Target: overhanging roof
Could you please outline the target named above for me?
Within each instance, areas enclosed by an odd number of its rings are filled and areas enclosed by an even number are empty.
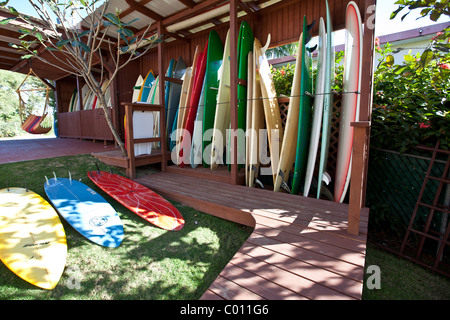
[[[179,40],[188,41],[199,33],[220,26],[229,22],[229,1],[216,0],[110,0],[108,12],[120,11],[120,17],[123,22],[128,22],[138,19],[132,23],[133,32],[137,33],[142,32],[152,23],[152,27],[156,32],[156,25],[161,22],[164,33],[164,41],[169,42]],[[28,74],[30,63],[20,58],[22,54],[7,44],[16,42],[22,34],[18,32],[18,27],[9,24],[0,28],[0,68]],[[264,12],[276,7],[286,6],[293,3],[300,3],[305,7],[317,6],[323,11],[325,1],[295,0],[261,0],[257,1],[243,0],[238,2],[238,17],[249,16],[253,18]],[[56,80],[68,75],[66,72],[50,66],[34,59],[32,63],[33,70],[42,78]],[[335,15],[342,15],[348,2],[347,0],[329,0],[331,7],[338,8],[334,10]],[[5,8],[0,9],[0,19],[4,19],[12,16]],[[338,22],[336,28],[343,27],[342,18],[334,19],[333,22]],[[117,36],[113,29],[106,34],[114,40]],[[39,54],[49,57],[49,53],[42,49]],[[365,0],[356,0],[362,4]]]

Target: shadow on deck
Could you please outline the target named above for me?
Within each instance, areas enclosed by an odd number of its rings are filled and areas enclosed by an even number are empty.
[[[188,174],[181,174],[177,169],[168,167],[168,172],[155,173],[135,180],[169,199],[178,201],[199,211],[249,226],[254,228],[253,233],[200,299],[268,299],[272,300],[291,299],[361,299],[362,294],[368,218],[368,209],[362,211],[359,237],[347,234],[348,205],[272,191],[233,185],[222,181],[205,179]]]

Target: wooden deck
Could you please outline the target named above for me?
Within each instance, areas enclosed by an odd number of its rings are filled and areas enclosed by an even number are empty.
[[[169,199],[179,201],[200,211],[253,227],[253,233],[200,299],[267,299],[271,300],[292,299],[361,299],[362,294],[367,232],[368,210],[363,210],[359,237],[347,234],[348,205],[265,190],[231,185],[227,183],[177,173],[177,169],[170,172],[152,174],[135,180]],[[203,172],[197,169],[192,171]]]

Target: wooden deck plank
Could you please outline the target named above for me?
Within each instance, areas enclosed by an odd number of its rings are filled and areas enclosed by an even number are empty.
[[[316,242],[307,241],[303,242],[303,245],[285,242],[277,240],[281,237],[284,241],[284,235],[273,237],[269,235],[262,235],[254,232],[249,238],[242,248],[241,250],[249,250],[246,246],[248,243],[250,248],[251,247],[261,246],[275,252],[279,252],[283,254],[316,266],[316,267],[326,269],[339,274],[344,277],[347,277],[356,281],[361,281],[363,274],[363,266],[354,264],[345,260],[347,256],[344,256],[333,253],[335,248],[324,248]]]
[[[347,234],[348,205],[266,190],[231,185],[219,179],[206,179],[204,174],[200,180],[193,175],[194,170],[190,170],[188,175],[181,174],[181,169],[167,172],[153,174],[135,180],[169,199],[179,201],[200,211],[253,227],[254,231],[200,299],[215,299],[361,299],[363,283],[368,218],[368,210],[363,210],[361,217],[360,235],[356,236]]]
[[[292,273],[321,285],[331,288],[339,292],[357,299],[361,293],[359,289],[361,282],[353,279],[348,278],[334,271],[331,267],[331,263],[325,268],[319,266],[314,260],[306,259],[301,252],[305,250],[298,249],[294,252],[283,250],[283,248],[289,245],[269,247],[271,248],[256,246],[251,242],[247,242],[239,252],[244,253],[248,255],[284,270]],[[331,262],[336,262],[331,258],[327,258]],[[288,252],[289,255],[284,254]]]
[[[286,288],[268,280],[239,266],[232,260],[223,270],[220,274],[220,276],[233,282],[251,291],[268,300],[288,300],[295,299],[293,300],[305,299],[304,297]]]
[[[212,292],[226,300],[264,300],[264,298],[252,292],[244,287],[240,286],[233,282],[219,275],[216,279],[212,284],[209,289]]]
[[[280,210],[280,200],[269,200],[268,194],[271,196],[282,196],[282,193],[268,192],[264,190],[242,187],[244,186],[232,186],[228,184],[220,184],[220,186],[214,181],[195,180],[196,188],[191,190],[179,190],[180,185],[193,183],[192,177],[188,177],[178,178],[177,175],[167,173],[165,182],[158,177],[148,176],[140,179],[143,184],[150,184],[155,187],[163,188],[163,192],[169,194],[171,191],[166,188],[171,185],[176,193],[194,197],[203,201],[212,201],[216,204],[247,212],[251,214],[258,211],[262,214],[266,211],[277,212],[282,219],[294,219],[300,224],[311,227],[316,227],[323,230],[327,228],[334,232],[339,233],[346,237],[354,237],[346,232],[346,217],[338,217],[326,213],[330,210],[318,209],[314,212],[301,211],[300,205],[292,204],[293,201],[304,201],[305,197],[284,194],[290,201],[283,202],[283,210]],[[364,241],[365,237],[365,233],[354,238]],[[203,191],[215,189],[221,191],[217,193]],[[340,208],[338,204],[333,203],[333,207]],[[232,204],[227,199],[233,199]],[[363,226],[363,232],[367,229]]]
[[[256,273],[268,281],[277,283],[279,285],[291,290],[308,299],[320,300],[324,299],[328,300],[333,299],[351,299],[350,297],[346,296],[341,293],[323,285],[314,282],[304,277],[299,276],[289,271],[284,270],[268,262],[259,260],[251,256],[245,254],[239,251],[232,259],[230,262],[231,263],[254,273]]]

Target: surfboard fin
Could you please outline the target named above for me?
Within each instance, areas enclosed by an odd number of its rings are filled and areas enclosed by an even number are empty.
[[[57,180],[57,178],[55,172],[53,172],[54,178],[56,182]]]
[[[45,176],[47,186],[48,184],[49,186],[49,182],[47,176]]]
[[[271,39],[271,35],[269,32],[266,43],[261,49],[261,53],[264,54],[268,48],[270,44]]]
[[[71,183],[72,181],[72,179],[70,171],[68,171],[69,175],[69,179]]]
[[[315,96],[315,95],[308,91],[305,91],[305,95],[310,96],[308,97],[314,98]]]
[[[264,189],[264,185],[263,184],[259,179],[255,178],[255,183],[262,189]]]
[[[291,193],[291,190],[285,181],[283,180],[280,187],[289,193]]]
[[[322,181],[324,181],[326,185],[330,185],[329,184],[331,181],[331,177],[329,173],[325,172],[324,172],[322,177]]]
[[[321,190],[321,194],[325,195],[330,201],[334,201],[334,198],[331,192],[323,185],[322,184]]]
[[[318,45],[315,45],[315,46],[307,48],[305,49],[308,51],[311,53],[312,53],[317,49]]]
[[[280,170],[278,174],[280,177],[281,175],[282,181],[280,187],[289,193],[291,193],[291,191],[289,187],[285,181],[284,174],[282,170]]]

